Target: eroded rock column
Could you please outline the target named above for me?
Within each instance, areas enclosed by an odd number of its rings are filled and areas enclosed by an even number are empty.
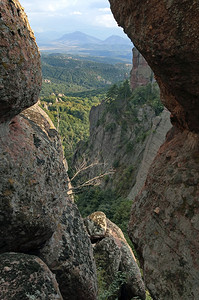
[[[140,193],[133,204],[129,231],[131,239],[136,245],[144,271],[145,281],[154,299],[159,300],[174,300],[197,299],[199,294],[199,277],[198,273],[199,265],[199,225],[199,203],[198,199],[199,193],[199,72],[199,1],[178,1],[134,0],[110,0],[112,11],[119,25],[123,27],[125,31],[150,65],[160,86],[162,102],[171,112],[171,120],[174,126],[167,135],[166,141],[160,149],[151,167],[146,181]]]

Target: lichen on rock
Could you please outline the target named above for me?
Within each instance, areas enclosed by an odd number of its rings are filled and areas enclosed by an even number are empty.
[[[0,299],[3,300],[11,299],[36,300],[38,299],[43,300],[63,300],[63,299],[60,293],[59,288],[54,275],[52,273],[42,260],[35,256],[25,254],[17,253],[5,253],[0,255],[0,266],[1,264],[0,273]]]
[[[99,293],[103,290],[108,290],[107,299],[113,299],[128,300],[132,299],[134,297],[138,297],[141,299],[145,299],[145,287],[142,279],[141,274],[134,255],[123,234],[120,228],[109,220],[104,213],[99,211],[92,214],[83,220],[85,224],[93,244],[94,255],[98,272]],[[118,280],[120,275],[122,281]]]
[[[18,0],[13,1],[5,0],[1,0],[0,5],[0,123],[9,120],[26,108],[36,103],[38,100],[41,84],[41,78],[40,57],[33,33],[28,22],[27,17],[23,9]]]
[[[28,251],[36,249],[48,239],[50,238],[57,226],[58,221],[67,202],[67,184],[69,180],[66,170],[63,163],[63,154],[59,137],[56,131],[46,119],[34,107],[29,109],[19,116],[15,117],[10,124],[0,124],[0,175],[1,179],[0,184],[0,204],[1,210],[0,217],[0,251]]]

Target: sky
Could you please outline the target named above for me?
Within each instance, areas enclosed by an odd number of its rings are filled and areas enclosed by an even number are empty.
[[[52,31],[56,32],[61,35],[66,33],[70,33],[76,31],[81,31],[87,34],[93,35],[99,38],[106,38],[111,35],[118,35],[125,37],[123,31],[117,24],[110,10],[110,5],[108,0],[20,0],[21,5],[23,6],[28,17],[31,26],[34,32],[40,33],[48,31]]]

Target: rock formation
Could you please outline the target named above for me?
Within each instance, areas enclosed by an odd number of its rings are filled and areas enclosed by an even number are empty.
[[[149,168],[160,146],[165,140],[165,136],[171,126],[169,112],[166,110],[156,117],[153,107],[147,104],[137,104],[132,107],[130,101],[122,99],[116,100],[113,105],[103,102],[99,106],[92,107],[89,118],[90,122],[90,136],[88,145],[84,146],[83,141],[79,146],[74,157],[74,163],[77,165],[84,155],[91,162],[99,162],[95,168],[90,168],[86,175],[89,178],[93,178],[99,173],[104,173],[113,169],[115,170],[114,174],[110,176],[110,180],[104,184],[105,188],[116,189],[121,195],[126,196],[130,195],[129,198],[132,199],[136,196],[135,192],[143,186]]]
[[[55,277],[46,265],[39,258],[35,256],[18,253],[5,253],[0,255],[0,266],[1,264],[0,273],[0,299],[22,299],[24,300],[29,299],[54,300],[63,300],[58,287]]]
[[[107,295],[107,299],[131,300],[134,297],[138,297],[141,299],[145,299],[145,287],[141,277],[140,271],[133,253],[124,236],[120,228],[110,221],[103,212],[94,212],[84,220],[89,235],[94,247],[94,254],[100,278],[104,282],[99,282],[99,289],[101,284],[108,292],[110,288],[117,279],[118,274],[124,275],[124,283],[123,281],[119,287],[119,281],[117,286],[112,295]]]
[[[0,231],[1,235],[0,246],[0,252],[13,251],[22,251],[27,252],[38,248],[47,240],[51,237],[57,226],[60,218],[66,205],[68,180],[69,181],[63,162],[63,155],[61,147],[61,143],[57,132],[48,122],[42,114],[38,112],[39,108],[37,106],[29,108],[20,115],[13,118],[10,124],[4,122],[0,126],[0,150],[1,154],[0,167],[0,176],[1,180],[0,185],[1,210]]]
[[[192,0],[184,0],[183,3],[177,0],[169,1],[163,0],[158,2],[155,0],[150,1],[146,0],[141,2],[138,0],[131,1],[127,0],[123,1],[119,0],[109,0],[111,5],[111,9],[118,24],[123,27],[125,32],[133,42],[135,46],[144,57],[153,71],[161,89],[162,95],[162,99],[165,105],[172,113],[173,117],[172,119],[174,124],[182,129],[187,129],[195,132],[199,131],[198,113],[199,107],[198,97],[199,93],[198,60],[199,43],[198,28],[198,13],[199,5],[198,1]]]
[[[167,132],[168,132],[171,127],[170,116],[170,114],[165,108],[164,111],[158,116],[153,119],[152,129],[151,127],[150,133],[147,138],[142,160],[139,165],[135,182],[135,184],[131,190],[128,196],[129,199],[133,199],[134,200],[136,196],[144,185],[149,169],[157,153],[159,148],[165,140]]]
[[[2,0],[0,7],[0,123],[10,119],[19,113],[24,109],[27,108],[37,102],[41,84],[41,80],[40,57],[35,40],[34,35],[30,27],[25,13],[18,0],[10,1]]]
[[[161,300],[180,299],[197,299],[199,294],[198,285],[199,279],[198,275],[199,261],[198,242],[199,238],[198,217],[199,209],[198,198],[199,188],[198,184],[199,172],[198,165],[199,149],[198,138],[199,124],[198,120],[199,106],[199,66],[198,62],[199,42],[198,29],[199,7],[198,1],[191,1],[185,0],[180,2],[176,0],[170,1],[148,1],[110,0],[112,10],[116,19],[148,62],[153,71],[160,86],[162,101],[171,112],[171,119],[174,126],[167,135],[167,139],[160,149],[151,167],[143,189],[134,202],[130,224],[130,235],[137,248],[143,266],[145,281],[154,299]]]
[[[149,83],[153,83],[154,81],[154,77],[153,72],[144,58],[138,50],[134,47],[133,50],[133,66],[131,71],[130,82],[131,88],[134,89],[139,86],[147,85]]]
[[[70,188],[66,162],[64,158],[60,138],[52,123],[47,116],[37,104],[26,110],[23,109],[30,106],[37,102],[41,81],[41,76],[39,54],[34,37],[22,8],[17,0],[13,1],[3,0],[0,7],[0,27],[1,31],[0,52],[1,56],[0,61],[1,88],[0,93],[0,209],[0,250],[2,261],[5,267],[3,271],[3,282],[5,294],[0,298],[4,300],[10,297],[17,299],[17,293],[21,292],[20,299],[25,299],[25,281],[27,281],[28,288],[31,292],[27,299],[63,299],[96,299],[96,278],[95,265],[92,253],[92,246],[76,206],[69,192]],[[52,272],[56,274],[62,296],[60,294],[52,274],[39,258],[23,256],[20,252],[40,256],[45,261]],[[39,293],[36,298],[36,287],[40,284]],[[6,277],[12,269],[12,277]],[[14,272],[20,276],[17,280],[14,276]],[[18,252],[18,254],[11,254],[7,252]],[[24,271],[27,265],[27,273]],[[9,286],[9,292],[5,288]],[[40,267],[41,271],[36,272]]]

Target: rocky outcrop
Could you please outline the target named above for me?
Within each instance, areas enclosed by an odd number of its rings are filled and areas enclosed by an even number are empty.
[[[57,274],[57,279],[60,285],[61,292],[64,299],[95,299],[96,291],[95,265],[93,260],[91,244],[83,226],[83,223],[79,214],[76,206],[68,195],[68,184],[69,180],[63,159],[63,154],[60,140],[58,134],[52,125],[45,117],[41,109],[35,105],[14,118],[10,124],[0,124],[1,154],[0,168],[1,176],[0,190],[1,204],[1,215],[0,230],[1,234],[0,243],[0,253],[8,251],[34,253],[41,257],[47,264],[52,271]],[[74,289],[74,285],[78,282],[78,288]]]
[[[85,300],[92,300],[96,299],[97,289],[97,284],[95,264],[93,256],[93,253],[88,235],[83,226],[81,217],[75,204],[71,202],[69,202],[63,213],[57,228],[49,241],[47,241],[43,248],[37,253],[55,274],[60,287],[60,290],[64,299]]]
[[[155,0],[150,1],[146,0],[141,2],[138,0],[131,1],[127,0],[123,1],[119,0],[109,0],[113,14],[119,25],[123,27],[125,31],[138,50],[144,57],[153,71],[161,89],[162,95],[162,99],[165,105],[172,113],[172,121],[177,127],[197,132],[199,131],[198,113],[199,109],[199,75],[198,55],[199,49],[198,22],[198,15],[199,5],[198,1],[194,1],[184,0],[183,3],[177,0],[169,1],[163,0],[158,2]]]
[[[0,123],[10,119],[25,109],[37,102],[41,84],[41,80],[40,57],[33,33],[30,27],[25,13],[18,0],[11,1],[9,0],[1,0],[0,11]]]
[[[41,75],[39,55],[33,34],[28,24],[25,13],[17,0],[10,1],[2,0],[0,4],[0,57],[0,179],[0,258],[3,266],[1,282],[3,287],[3,295],[0,299],[63,299],[96,299],[97,290],[96,285],[96,273],[92,250],[92,246],[77,208],[70,193],[70,183],[67,173],[67,164],[64,158],[60,138],[52,123],[47,116],[37,104],[26,110],[23,109],[37,103],[41,80]],[[61,295],[54,277],[45,264],[39,258],[18,254],[22,252],[29,254],[34,254],[41,257],[56,276],[60,286]],[[7,252],[19,252],[15,254]]]
[[[164,110],[160,115],[153,119],[153,124],[148,137],[147,138],[146,144],[143,155],[143,158],[139,166],[135,184],[130,192],[128,196],[129,199],[133,199],[133,201],[143,186],[145,182],[149,169],[160,147],[165,140],[167,132],[168,132],[171,127],[170,117],[170,113],[165,109]]]
[[[130,81],[131,89],[134,89],[139,86],[143,86],[148,84],[149,83],[153,83],[154,81],[154,76],[153,72],[144,58],[138,50],[134,47],[133,50],[133,66],[131,72]]]
[[[161,147],[155,160],[151,167],[144,187],[133,205],[130,226],[130,235],[135,244],[140,255],[144,270],[145,277],[145,281],[154,299],[162,300],[179,299],[197,299],[199,292],[198,284],[199,280],[198,271],[199,252],[198,254],[199,228],[199,205],[198,201],[199,191],[199,139],[198,135],[186,131],[182,132],[173,129],[169,132],[166,143]]]
[[[132,105],[130,101],[116,100],[113,104],[103,102],[99,105],[92,108],[90,114],[90,136],[88,144],[81,142],[74,156],[74,164],[78,165],[84,156],[88,159],[88,164],[96,163],[95,167],[88,169],[85,179],[94,177],[98,174],[106,173],[113,170],[113,174],[110,174],[108,180],[106,176],[106,182],[101,183],[106,189],[110,188],[117,191],[119,195],[127,196],[130,194],[130,199],[134,199],[135,192],[141,188],[146,178],[147,172],[161,144],[165,141],[165,137],[167,132],[171,126],[170,121],[170,115],[167,111],[156,117],[154,108],[147,104],[140,104]],[[80,181],[84,182],[82,176]]]
[[[0,272],[0,297],[2,300],[11,299],[21,299],[26,300],[30,299],[53,300],[63,300],[57,283],[55,277],[49,269],[38,257],[34,256],[17,253],[5,253],[0,255],[0,263],[1,267]]]
[[[180,299],[198,299],[198,286],[199,279],[198,274],[199,263],[198,250],[199,231],[198,226],[198,195],[199,191],[198,180],[199,172],[198,167],[199,147],[198,140],[199,124],[198,120],[199,104],[199,67],[198,60],[199,44],[198,29],[199,5],[198,1],[162,1],[128,1],[110,0],[112,10],[117,21],[123,28],[150,65],[160,86],[163,104],[171,111],[171,120],[174,126],[167,135],[167,139],[160,149],[149,171],[145,185],[133,204],[129,231],[131,238],[136,245],[143,265],[145,281],[154,299],[161,300]]]
[[[99,286],[107,291],[107,295],[106,299],[112,299],[129,300],[134,297],[138,297],[141,299],[145,299],[145,287],[142,279],[141,274],[134,255],[123,234],[120,228],[109,220],[103,212],[94,212],[84,220],[88,232],[94,247],[94,254],[98,271],[98,278],[100,279]],[[117,277],[121,275],[121,279]]]
[[[15,117],[10,124],[6,123],[0,125],[0,146],[1,150],[0,171],[1,180],[0,185],[1,210],[0,231],[0,252],[11,251],[22,251],[27,252],[38,248],[47,240],[51,237],[57,226],[60,218],[66,205],[67,197],[68,176],[63,163],[63,156],[60,139],[57,132],[48,122],[42,114],[38,113],[38,107],[32,107],[23,112],[23,114]]]

